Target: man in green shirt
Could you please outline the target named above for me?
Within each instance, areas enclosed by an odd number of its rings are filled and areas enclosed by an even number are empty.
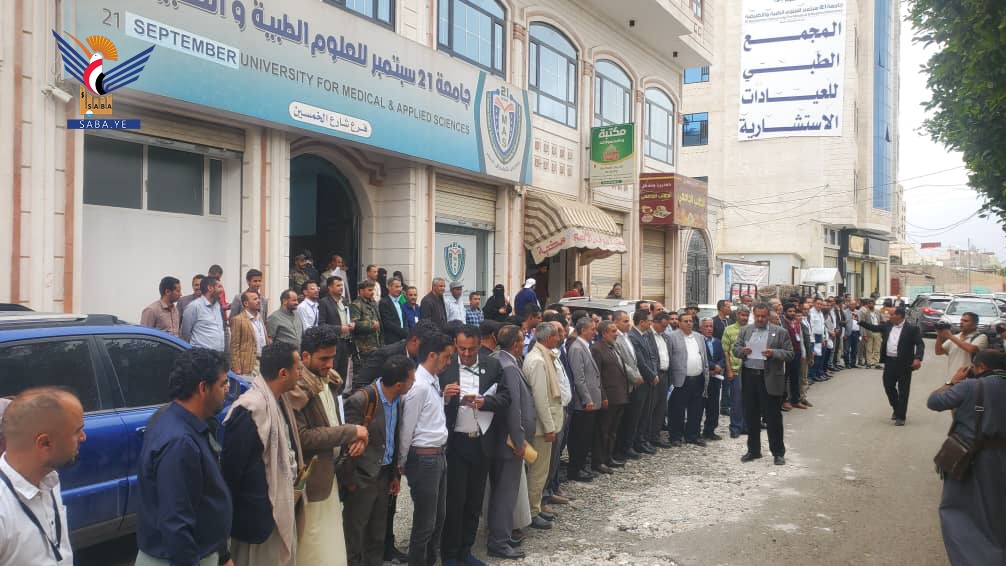
[[[735,312],[736,322],[726,327],[723,332],[722,341],[723,348],[728,362],[725,375],[727,382],[724,386],[723,395],[729,407],[730,426],[729,426],[731,438],[737,438],[741,435],[747,433],[743,412],[741,385],[741,370],[742,360],[730,353],[741,329],[747,325],[750,314],[748,306],[740,305]]]

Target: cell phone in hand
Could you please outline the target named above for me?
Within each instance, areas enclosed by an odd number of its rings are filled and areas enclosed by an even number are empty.
[[[469,406],[473,405],[478,395],[472,394],[464,395],[461,400],[461,404],[464,406]]]

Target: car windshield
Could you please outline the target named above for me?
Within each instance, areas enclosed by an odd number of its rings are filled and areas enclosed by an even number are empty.
[[[931,299],[928,304],[929,308],[937,309],[938,310],[942,310],[946,308],[950,301],[949,299]]]
[[[971,312],[975,313],[980,317],[1000,317],[999,310],[992,301],[953,301],[948,307],[946,311],[946,315],[961,315],[967,312]]]

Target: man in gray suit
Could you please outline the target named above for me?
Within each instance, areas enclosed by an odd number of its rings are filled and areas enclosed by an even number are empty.
[[[590,317],[583,317],[577,321],[575,328],[576,337],[568,347],[568,357],[573,376],[573,412],[570,427],[568,478],[574,481],[590,481],[591,476],[584,473],[586,465],[587,455],[592,445],[597,411],[607,407],[607,401],[601,386],[600,373],[590,351],[590,341],[595,335],[595,325]],[[602,466],[598,469],[604,473],[612,473],[608,466]]]
[[[624,362],[626,377],[629,383],[629,401],[626,405],[617,433],[614,450],[616,458],[623,461],[627,459],[639,459],[640,455],[633,449],[633,442],[639,416],[638,411],[632,411],[632,395],[635,395],[635,390],[643,384],[643,378],[637,366],[635,350],[629,339],[629,333],[632,327],[632,321],[629,313],[622,311],[617,311],[614,318],[618,333],[615,345],[616,352]]]
[[[672,446],[682,446],[682,436],[685,442],[700,446],[706,446],[705,442],[700,436],[701,421],[709,377],[709,368],[707,352],[703,336],[693,330],[692,314],[686,313],[679,316],[679,329],[673,332],[667,340],[671,352],[670,379],[674,388],[671,394],[669,420],[669,434]]]
[[[744,411],[748,429],[748,452],[740,458],[742,462],[748,462],[762,457],[760,439],[760,418],[763,414],[768,426],[769,445],[776,465],[784,465],[785,446],[783,441],[782,402],[785,391],[786,364],[795,356],[788,331],[768,322],[769,308],[764,304],[759,304],[754,309],[753,314],[755,322],[741,329],[731,353],[742,360],[742,392]]]
[[[492,488],[488,510],[487,524],[488,528],[487,551],[490,556],[511,559],[522,559],[526,554],[513,547],[511,538],[514,510],[517,501],[524,454],[528,438],[533,438],[536,425],[536,415],[533,393],[522,372],[520,358],[523,347],[523,335],[519,326],[507,325],[500,329],[497,340],[500,350],[496,356],[502,367],[502,377],[499,387],[509,392],[510,404],[505,410],[495,412],[492,424],[487,432],[486,447],[492,460],[490,471],[490,480]],[[513,447],[508,446],[509,439]]]

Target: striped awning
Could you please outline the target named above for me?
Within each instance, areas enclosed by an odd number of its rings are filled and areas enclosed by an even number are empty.
[[[621,231],[611,216],[593,205],[552,195],[539,191],[527,190],[526,197],[524,243],[532,253],[535,262],[541,262],[565,249],[578,248],[588,251],[581,258],[581,264],[616,253],[626,253],[626,249]]]

